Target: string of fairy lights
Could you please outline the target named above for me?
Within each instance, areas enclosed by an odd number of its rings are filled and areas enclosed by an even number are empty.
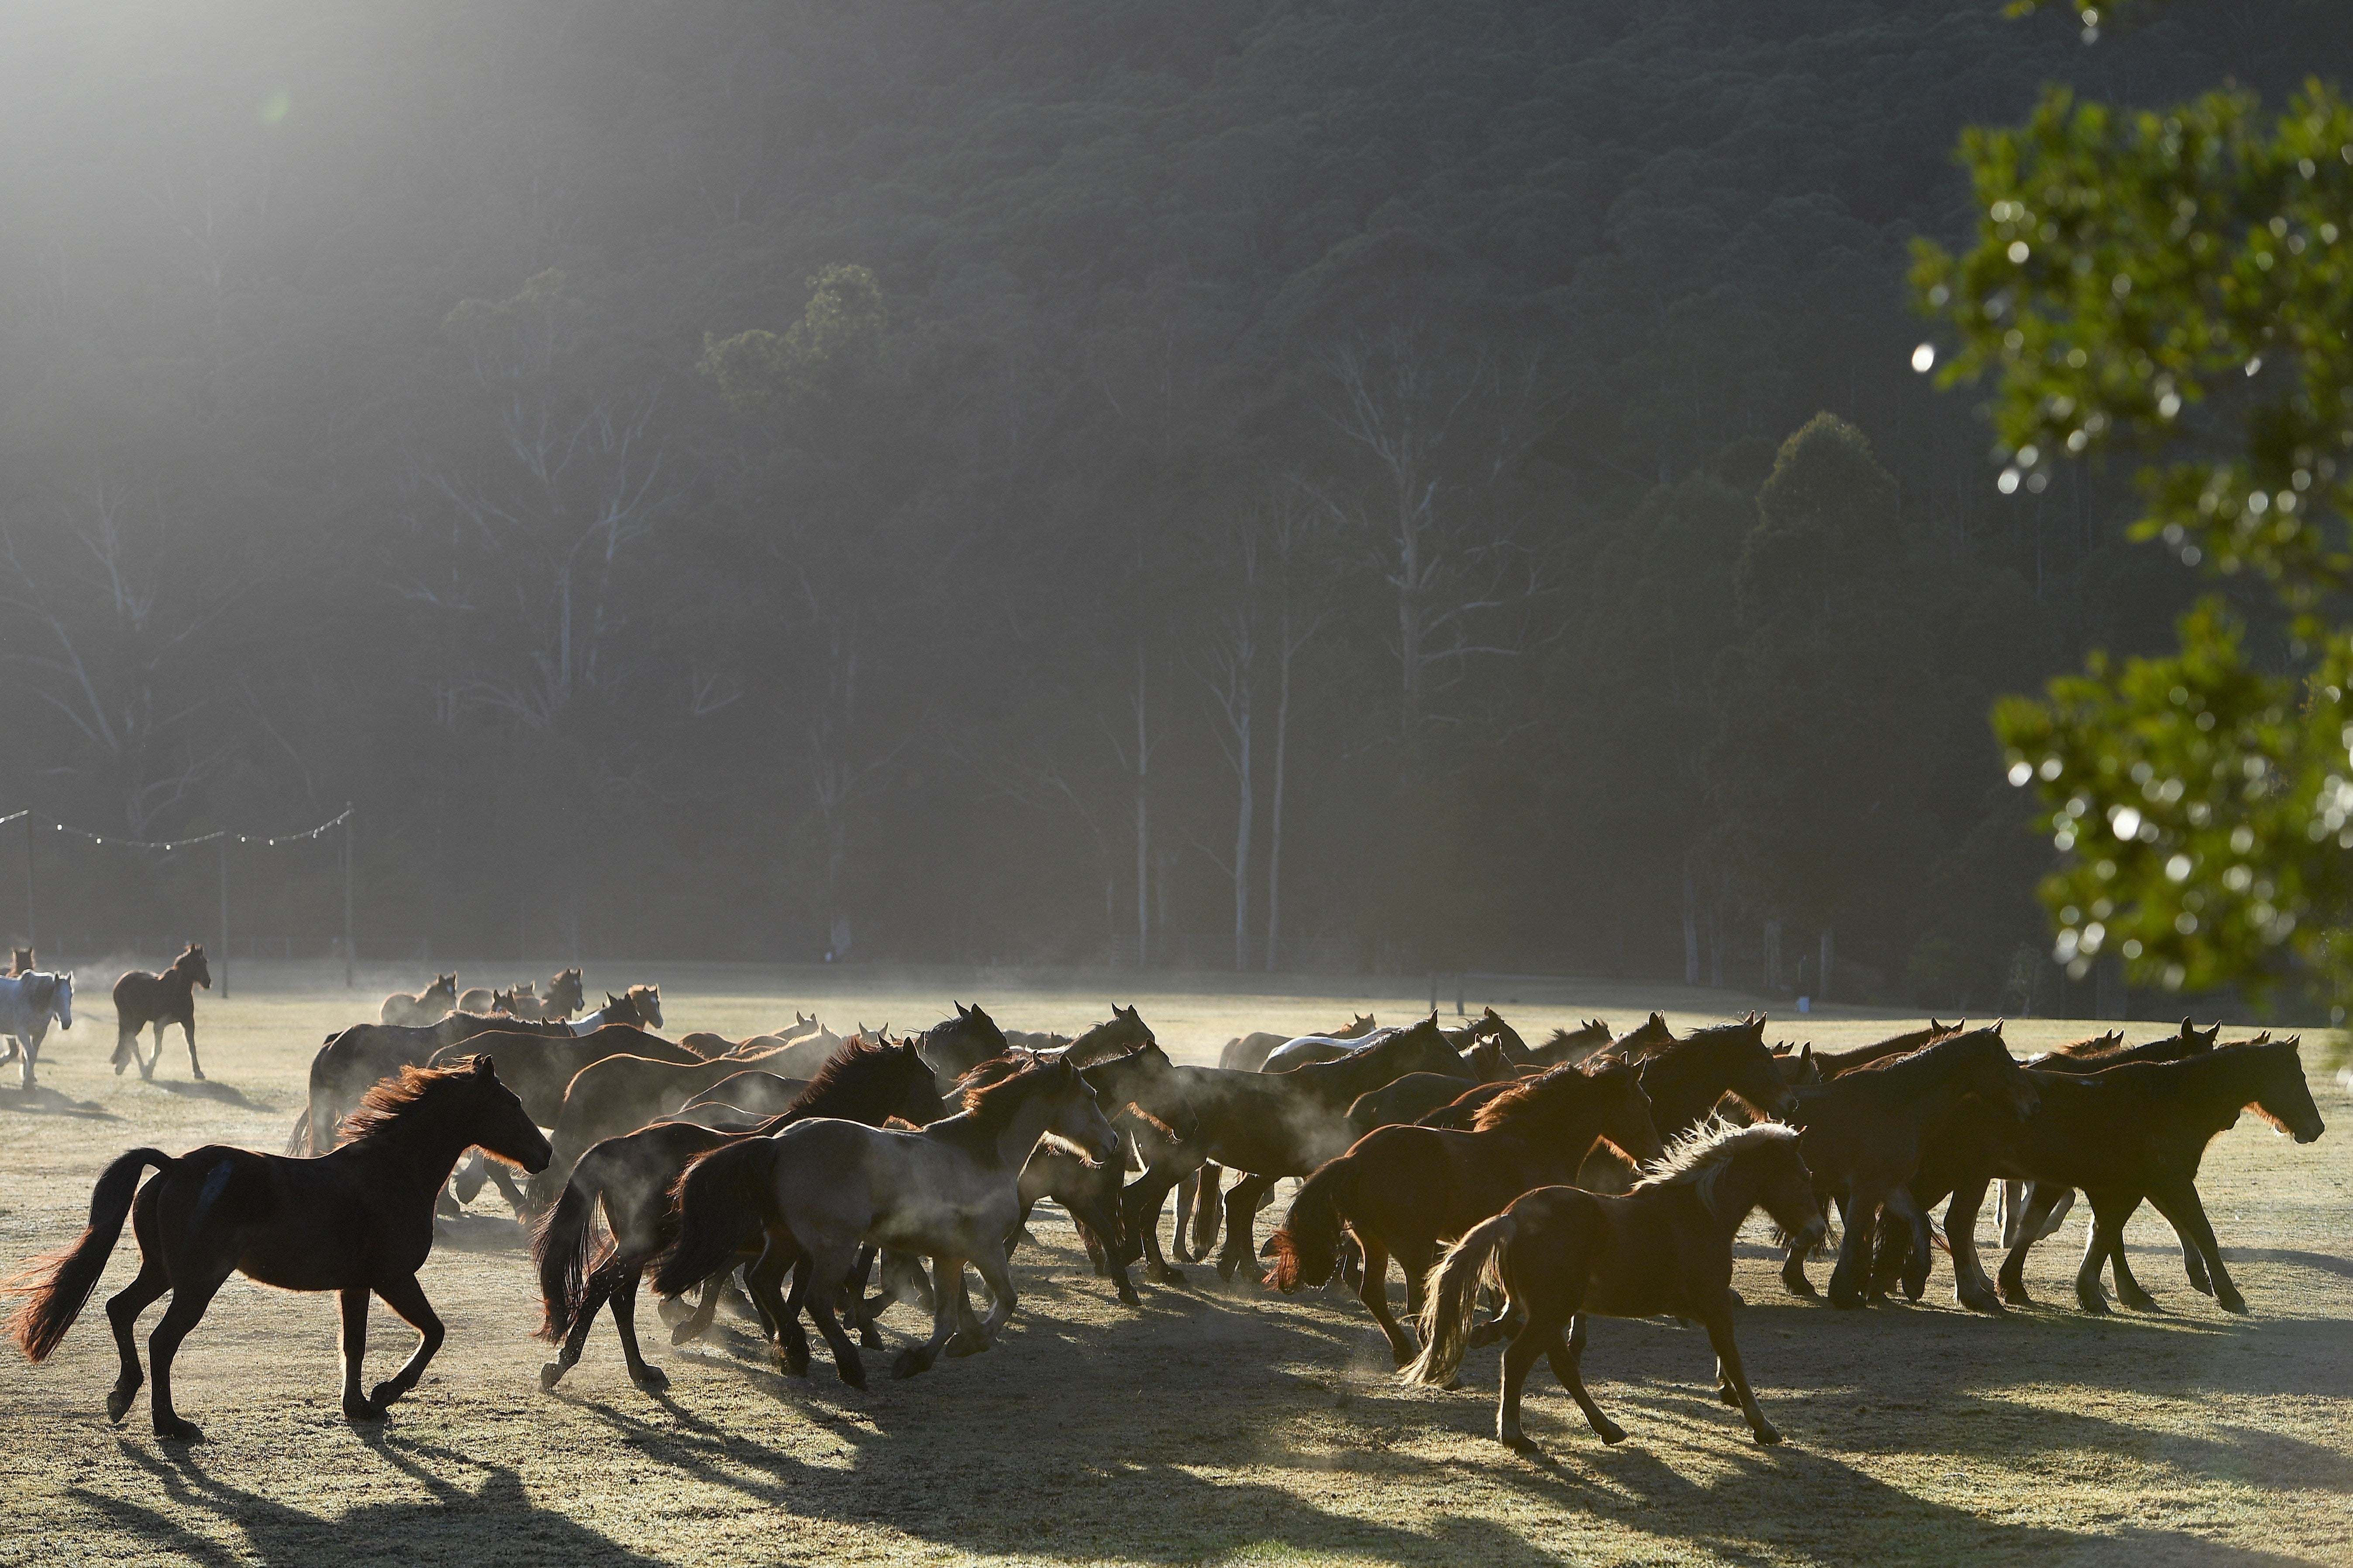
[[[221,900],[219,940],[222,945],[219,995],[227,998],[228,849],[231,846],[273,847],[312,842],[340,829],[347,832],[343,847],[345,915],[344,957],[347,984],[351,983],[353,964],[351,860],[348,829],[355,814],[349,805],[342,813],[310,828],[281,834],[246,834],[226,829],[171,839],[149,840],[119,834],[103,834],[60,822],[47,823],[48,831],[83,840],[96,847],[120,847],[172,853],[211,844],[221,847]],[[26,808],[0,816],[0,827],[22,821],[26,824],[26,922],[28,939],[35,921],[35,889],[33,842],[43,827]]]

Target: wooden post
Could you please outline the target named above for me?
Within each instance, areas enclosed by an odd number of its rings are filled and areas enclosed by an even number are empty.
[[[220,910],[219,997],[224,1001],[229,998],[229,963],[228,837],[225,832],[219,841]]]
[[[353,900],[353,837],[355,824],[352,804],[347,801],[343,826],[343,842],[344,892],[344,948],[347,990],[354,986]]]
[[[26,946],[37,952],[37,942],[35,931],[36,909],[35,824],[29,810],[25,816],[25,857],[26,885]]]

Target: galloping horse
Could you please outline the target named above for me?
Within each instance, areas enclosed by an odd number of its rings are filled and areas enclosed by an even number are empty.
[[[22,1089],[34,1089],[38,1053],[52,1018],[65,1030],[72,1029],[72,974],[24,970],[15,975],[0,978],[0,1032],[10,1037],[11,1045],[0,1062],[15,1057],[22,1058]]]
[[[204,1080],[194,1038],[194,988],[211,988],[211,977],[203,944],[192,942],[162,974],[135,970],[124,973],[116,982],[111,992],[118,1015],[118,1040],[112,1059],[113,1070],[119,1077],[127,1066],[138,1065],[142,1079],[150,1079],[162,1054],[165,1025],[175,1023],[183,1029],[194,1079]],[[156,1046],[153,1056],[142,1060],[137,1041],[141,1029],[153,1023]]]
[[[1613,1445],[1627,1435],[1598,1408],[1582,1383],[1579,1365],[1589,1314],[1627,1317],[1676,1314],[1704,1325],[1718,1359],[1718,1398],[1742,1410],[1758,1444],[1777,1444],[1781,1436],[1759,1411],[1734,1339],[1730,1286],[1732,1238],[1751,1210],[1758,1205],[1808,1247],[1824,1228],[1796,1135],[1787,1127],[1712,1124],[1688,1134],[1627,1196],[1599,1196],[1567,1185],[1536,1188],[1464,1236],[1429,1279],[1421,1329],[1425,1348],[1401,1380],[1440,1386],[1451,1384],[1468,1343],[1475,1288],[1484,1272],[1498,1276],[1521,1321],[1504,1355],[1496,1436],[1515,1449],[1529,1447],[1518,1417],[1523,1384],[1537,1357],[1545,1355],[1598,1436]]]
[[[379,1023],[417,1026],[431,1025],[450,1011],[456,1010],[459,996],[455,973],[438,974],[432,984],[417,994],[396,993],[388,994],[381,1004]]]
[[[485,1058],[467,1066],[434,1071],[412,1068],[372,1091],[353,1122],[354,1141],[318,1159],[295,1159],[213,1145],[175,1159],[152,1148],[132,1149],[108,1166],[92,1195],[90,1225],[77,1243],[9,1282],[26,1300],[13,1317],[12,1333],[31,1361],[46,1359],[69,1328],[100,1279],[127,1215],[142,1252],[140,1275],[107,1304],[121,1358],[121,1372],[106,1401],[111,1421],[121,1421],[143,1379],[132,1335],[139,1313],[168,1290],[174,1298],[151,1339],[153,1427],[158,1437],[186,1442],[202,1435],[174,1409],[169,1374],[176,1350],[234,1271],[282,1289],[341,1292],[343,1413],[353,1421],[381,1420],[387,1405],[415,1386],[444,1333],[415,1277],[431,1250],[434,1199],[463,1151],[477,1144],[532,1170],[545,1164],[549,1146]],[[370,1291],[420,1331],[417,1348],[399,1372],[363,1397],[361,1373]],[[138,1191],[139,1175],[151,1165],[162,1174]]]

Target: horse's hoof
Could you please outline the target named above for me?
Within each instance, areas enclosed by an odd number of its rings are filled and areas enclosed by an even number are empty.
[[[1118,1298],[1124,1305],[1141,1308],[1140,1297],[1132,1285],[1123,1279],[1118,1289]]]
[[[2119,1289],[2116,1300],[2119,1306],[2134,1311],[2153,1312],[2158,1310],[2158,1305],[2155,1299],[2145,1291],[2136,1289],[2129,1291]]]
[[[567,1370],[560,1361],[543,1363],[540,1374],[540,1382],[543,1392],[553,1392]]]
[[[1800,1275],[1793,1278],[1785,1277],[1783,1281],[1786,1291],[1794,1296],[1810,1299],[1818,1297],[1819,1292],[1807,1277]]]
[[[1466,1348],[1476,1349],[1496,1342],[1502,1336],[1502,1329],[1498,1322],[1493,1320],[1474,1325],[1466,1341]]]
[[[867,1388],[867,1379],[861,1362],[854,1358],[837,1365],[838,1377],[842,1384],[861,1391]]]
[[[665,1373],[658,1367],[648,1365],[632,1381],[639,1390],[649,1393],[660,1393],[669,1387],[670,1382]]]
[[[1753,1435],[1755,1441],[1761,1446],[1777,1445],[1782,1441],[1782,1435],[1768,1424],[1754,1430]]]
[[[343,1411],[347,1419],[353,1422],[370,1423],[383,1421],[386,1415],[383,1401],[379,1399],[364,1402],[346,1400],[343,1405]]]
[[[2224,1310],[2239,1316],[2251,1316],[2251,1311],[2243,1297],[2234,1289],[2226,1295],[2217,1295],[2216,1303]]]
[[[122,1076],[128,1064],[121,1061],[117,1061],[112,1064],[112,1069],[115,1076]]]
[[[952,1358],[961,1359],[983,1352],[990,1348],[987,1342],[961,1333],[953,1336],[944,1347],[944,1353]]]
[[[2110,1310],[2105,1296],[2095,1289],[2089,1291],[2081,1290],[2077,1291],[2079,1307],[2084,1312],[2096,1315],[2108,1315]]]
[[[199,1068],[192,1068],[192,1077],[196,1081],[206,1081],[206,1074]]]
[[[118,1424],[122,1421],[136,1395],[137,1388],[133,1386],[129,1388],[116,1388],[110,1391],[106,1400],[106,1407],[110,1424]]]
[[[928,1368],[931,1359],[919,1346],[902,1351],[892,1361],[892,1374],[894,1379],[906,1379],[918,1375]]]
[[[1850,1290],[1843,1290],[1834,1286],[1830,1292],[1829,1300],[1833,1308],[1841,1310],[1861,1310],[1868,1303],[1860,1293]]]
[[[1720,1385],[1715,1393],[1719,1402],[1726,1406],[1737,1408],[1741,1403],[1737,1394],[1729,1385]]]
[[[1611,1421],[1596,1429],[1596,1434],[1606,1446],[1614,1446],[1623,1442],[1628,1435],[1625,1429]]]
[[[691,1316],[691,1310],[683,1300],[676,1298],[657,1298],[657,1311],[661,1322],[673,1326]]]
[[[879,1351],[884,1347],[884,1342],[877,1330],[870,1324],[860,1327],[858,1344],[863,1349]]]
[[[1187,1281],[1185,1273],[1180,1269],[1166,1265],[1146,1267],[1147,1279],[1153,1283],[1169,1286],[1184,1286]]]
[[[682,1346],[702,1336],[702,1327],[694,1319],[689,1318],[674,1325],[670,1333],[670,1342],[674,1347]]]
[[[184,1419],[174,1416],[157,1418],[153,1426],[154,1436],[163,1441],[187,1443],[203,1441],[203,1432],[195,1425]]]
[[[405,1394],[406,1389],[393,1382],[388,1381],[378,1384],[371,1392],[368,1402],[380,1416],[386,1408]]]
[[[1522,1432],[1514,1430],[1507,1433],[1498,1432],[1498,1442],[1518,1453],[1531,1454],[1536,1451],[1536,1446]]]

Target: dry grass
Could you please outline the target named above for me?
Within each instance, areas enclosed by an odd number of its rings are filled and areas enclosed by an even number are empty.
[[[1528,1423],[1546,1457],[1516,1459],[1491,1442],[1494,1352],[1474,1353],[1462,1394],[1408,1392],[1389,1381],[1377,1335],[1355,1302],[1223,1289],[1201,1268],[1192,1289],[1145,1289],[1140,1312],[1117,1305],[1055,1219],[1021,1268],[1022,1309],[995,1352],[867,1393],[777,1377],[739,1327],[705,1351],[658,1350],[673,1384],[660,1400],[632,1390],[604,1326],[559,1397],[539,1393],[533,1289],[519,1234],[488,1194],[424,1276],[451,1335],[426,1384],[378,1430],[351,1427],[337,1411],[331,1303],[232,1283],[182,1353],[178,1398],[208,1441],[176,1449],[149,1437],[143,1401],[119,1430],[102,1417],[112,1349],[95,1307],[48,1365],[0,1370],[0,1449],[6,1469],[0,1562],[724,1562],[1668,1563],[2347,1561],[2353,1534],[2353,1202],[2345,1152],[2347,1094],[2306,1054],[2331,1136],[2300,1150],[2249,1121],[2213,1150],[2204,1190],[2254,1318],[2230,1320],[2183,1284],[2169,1233],[2146,1212],[2130,1237],[2163,1314],[2087,1320],[2067,1289],[2081,1224],[2039,1251],[2029,1279],[2050,1306],[1992,1322],[1953,1309],[1944,1276],[1923,1305],[1844,1314],[1781,1296],[1762,1246],[1743,1246],[1741,1337],[1762,1398],[1789,1441],[1763,1451],[1708,1394],[1713,1364],[1698,1335],[1653,1323],[1603,1323],[1588,1359],[1595,1392],[1633,1436],[1605,1451],[1555,1387],[1532,1382]],[[211,1085],[192,1085],[175,1052],[151,1086],[109,1075],[102,992],[87,984],[97,1017],[53,1046],[38,1100],[0,1091],[0,1265],[71,1238],[102,1161],[134,1143],[282,1145],[317,1039],[361,1012],[340,988],[200,1002]],[[921,1026],[976,992],[1008,1026],[1071,1027],[1102,1016],[1112,991],[972,975],[766,977],[714,970],[663,973],[670,1030],[768,1026],[818,991],[828,1022]],[[1200,1060],[1243,1026],[1317,1027],[1368,1003],[1400,1015],[1417,999],[1301,987],[1279,995],[1127,994],[1180,1057]],[[1482,984],[1529,1034],[1588,1012],[1635,1022],[1631,994]],[[1805,1021],[1825,1045],[1877,1037],[1882,1022],[1846,1013]],[[406,1352],[407,1331],[378,1310],[372,1377]],[[1679,997],[1678,1026],[1725,1011],[1704,994]],[[2020,1049],[2057,1042],[2066,1026],[2011,1027]],[[134,1266],[127,1237],[106,1289]]]

